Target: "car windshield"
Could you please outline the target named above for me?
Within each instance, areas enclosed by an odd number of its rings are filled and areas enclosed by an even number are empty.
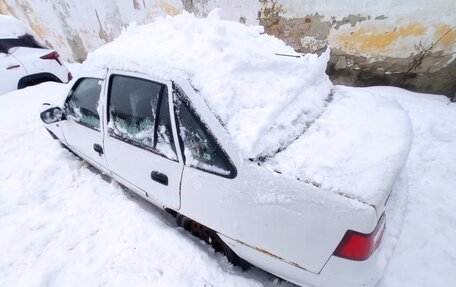
[[[13,48],[18,47],[36,48],[40,49],[44,49],[47,48],[43,46],[36,41],[33,36],[27,34],[16,38],[14,38],[0,39],[0,52],[7,53]]]

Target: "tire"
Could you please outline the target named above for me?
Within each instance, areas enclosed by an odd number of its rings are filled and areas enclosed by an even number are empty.
[[[183,228],[194,236],[199,238],[203,240],[212,246],[216,252],[222,253],[228,260],[233,265],[241,267],[244,271],[248,270],[251,266],[251,264],[239,257],[218,235],[215,231],[185,216],[181,214],[177,214],[176,219],[177,225]]]

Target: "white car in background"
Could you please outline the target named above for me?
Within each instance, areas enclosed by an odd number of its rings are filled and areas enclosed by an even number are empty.
[[[61,104],[46,107],[40,116],[51,135],[81,158],[152,203],[176,217],[177,224],[209,243],[218,251],[223,252],[231,262],[245,267],[248,262],[293,283],[321,286],[374,286],[379,279],[393,250],[395,240],[390,238],[400,221],[397,210],[403,208],[407,187],[405,164],[411,146],[411,127],[409,117],[396,102],[366,94],[352,95],[336,92],[325,73],[329,54],[300,56],[278,39],[262,34],[259,28],[221,20],[212,14],[207,20],[186,14],[159,20],[153,24],[131,28],[118,39],[92,53]]]
[[[0,95],[14,90],[19,89],[49,81],[66,83],[73,77],[61,60],[57,52],[46,47],[29,28],[16,19],[10,16],[0,15]]]

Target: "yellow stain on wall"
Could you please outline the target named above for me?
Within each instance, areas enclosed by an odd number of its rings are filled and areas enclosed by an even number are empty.
[[[451,49],[453,45],[456,45],[456,25],[455,27],[451,27],[448,25],[440,24],[435,26],[435,41],[439,41],[438,42],[436,46],[444,50]]]
[[[67,44],[67,42],[65,38],[62,35],[58,35],[55,37],[57,42],[60,46],[65,46],[63,45]]]
[[[340,35],[338,38],[338,42],[348,51],[354,51],[362,53],[377,53],[386,51],[397,41],[407,37],[416,36],[424,36],[427,31],[427,28],[420,24],[410,24],[403,27],[395,28],[391,31],[386,32],[373,29],[361,28],[349,34]]]
[[[10,15],[12,14],[8,7],[4,1],[5,0],[0,0],[0,14],[6,15]]]
[[[161,0],[160,0],[158,4],[161,10],[166,13],[166,14],[171,16],[175,16],[181,13],[182,13],[182,9],[179,8],[172,5],[165,1]]]
[[[46,30],[37,24],[33,22],[30,22],[30,26],[32,29],[41,39],[45,39],[46,31]]]

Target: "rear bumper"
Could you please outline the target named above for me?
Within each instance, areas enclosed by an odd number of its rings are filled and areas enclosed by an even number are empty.
[[[220,236],[237,255],[258,267],[268,272],[293,283],[303,286],[331,286],[345,287],[362,286],[374,286],[381,276],[381,266],[376,264],[380,253],[378,250],[368,259],[364,261],[351,261],[333,256],[329,259],[320,273],[316,274],[306,270],[298,266],[293,265],[265,253],[262,253],[248,246],[220,235]]]
[[[254,248],[220,234],[220,236],[237,255],[256,266],[261,268],[281,278],[299,285],[326,286],[374,286],[381,277],[393,253],[401,231],[408,194],[408,181],[406,168],[404,169],[396,182],[386,208],[386,228],[380,245],[376,251],[366,260],[362,261],[353,261],[333,256],[330,257],[322,269],[318,274],[311,272],[300,266],[292,264],[272,255],[258,250]]]

